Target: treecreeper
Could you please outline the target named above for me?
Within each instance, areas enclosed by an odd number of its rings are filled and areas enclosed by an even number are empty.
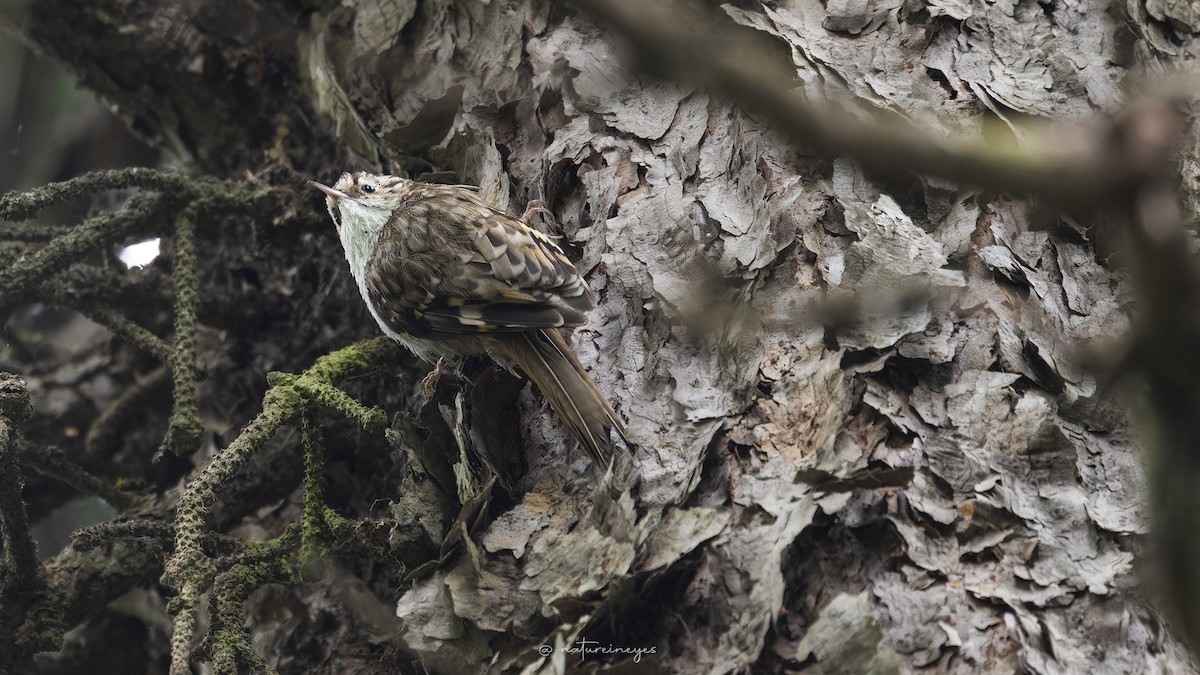
[[[426,361],[485,354],[507,369],[518,371],[535,384],[594,463],[605,471],[614,461],[614,432],[632,449],[619,418],[585,370],[562,331],[584,324],[586,313],[595,307],[595,295],[559,246],[541,232],[484,202],[473,187],[424,183],[393,176],[361,172],[343,174],[332,187],[313,181],[309,184],[322,191],[361,296],[383,332]]]

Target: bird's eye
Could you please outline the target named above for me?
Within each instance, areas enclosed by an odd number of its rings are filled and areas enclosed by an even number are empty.
[[[361,186],[362,191],[366,193],[373,193],[376,191],[376,187],[373,184],[367,183]]]

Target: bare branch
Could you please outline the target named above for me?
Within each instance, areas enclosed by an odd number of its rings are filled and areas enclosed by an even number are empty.
[[[131,385],[98,416],[89,428],[85,441],[85,448],[89,454],[107,452],[109,448],[119,441],[119,437],[140,413],[143,405],[158,394],[162,386],[166,383],[168,371],[164,366],[140,378]]]
[[[43,474],[52,477],[69,485],[84,495],[99,497],[118,510],[125,510],[137,501],[138,496],[119,489],[98,478],[68,459],[57,447],[40,447],[23,443],[21,450],[21,461]]]

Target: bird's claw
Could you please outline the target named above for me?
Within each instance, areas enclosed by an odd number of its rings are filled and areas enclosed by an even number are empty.
[[[444,357],[439,357],[435,366],[425,377],[422,381],[422,389],[426,399],[432,398],[439,382],[446,372],[448,364]]]
[[[545,205],[544,200],[536,199],[528,202],[526,207],[520,218],[521,222],[532,227],[530,222],[535,215],[540,214],[544,216],[550,223],[554,223],[554,215]]]

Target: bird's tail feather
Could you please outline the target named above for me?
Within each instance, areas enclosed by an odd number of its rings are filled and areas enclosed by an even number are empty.
[[[512,361],[541,391],[543,395],[590,457],[602,469],[609,469],[614,459],[611,432],[615,431],[628,447],[632,448],[621,423],[612,408],[591,379],[562,335],[556,329],[513,333],[497,345],[503,356]]]

